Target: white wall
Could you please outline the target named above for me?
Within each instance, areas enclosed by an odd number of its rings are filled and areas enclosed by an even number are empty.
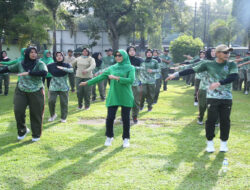
[[[68,49],[72,49],[73,50],[79,47],[86,46],[89,44],[91,44],[91,40],[88,38],[87,34],[83,31],[77,31],[75,35],[71,36],[70,33],[70,31],[66,30],[59,30],[56,32],[57,42],[57,50],[60,51],[67,52]],[[100,34],[100,38],[97,42],[97,44],[96,46],[92,48],[92,52],[100,52],[104,53],[105,49],[111,48],[111,45],[108,38],[108,34],[105,32],[101,32]],[[126,39],[127,38],[122,36],[121,38],[120,36],[119,47],[121,49],[126,49],[128,44]],[[50,38],[51,40],[53,35],[52,31],[49,31]]]

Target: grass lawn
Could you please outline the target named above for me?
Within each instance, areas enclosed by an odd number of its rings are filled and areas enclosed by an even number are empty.
[[[0,96],[0,189],[20,190],[25,189],[39,190],[72,189],[95,189],[99,190],[108,189],[146,189],[173,189],[182,190],[189,189],[193,190],[232,189],[242,190],[250,189],[249,142],[250,120],[250,95],[246,96],[241,92],[234,92],[233,108],[231,118],[231,130],[229,142],[229,153],[219,153],[219,132],[217,128],[215,142],[216,152],[211,154],[205,152],[206,143],[204,127],[196,124],[197,108],[193,106],[193,87],[187,87],[183,81],[170,81],[168,92],[161,92],[158,104],[154,106],[153,112],[147,113],[146,108],[140,113],[139,124],[131,127],[131,147],[126,149],[122,148],[122,126],[119,121],[120,111],[117,115],[118,121],[115,126],[115,138],[111,147],[104,147],[105,135],[104,137],[106,111],[105,104],[100,101],[93,103],[88,111],[78,111],[76,93],[70,93],[68,123],[60,123],[59,119],[51,123],[47,122],[49,115],[47,100],[46,104],[42,139],[38,142],[32,143],[30,134],[21,142],[17,141],[16,125],[13,110],[13,94],[17,77],[12,77],[9,97]],[[229,159],[229,167],[226,173],[222,172],[222,162],[225,157]],[[27,110],[27,123],[30,128],[29,114]],[[57,113],[60,117],[59,100],[57,106]]]

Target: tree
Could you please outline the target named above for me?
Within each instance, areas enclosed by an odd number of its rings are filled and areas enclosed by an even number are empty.
[[[186,59],[182,56],[185,55],[196,56],[200,50],[204,48],[204,44],[203,43],[199,38],[195,38],[195,39],[191,36],[186,35],[182,35],[175,40],[171,42],[170,46],[170,50],[173,57],[173,61],[177,63],[178,62],[182,62]]]
[[[108,0],[93,0],[83,1],[75,0],[71,0],[71,5],[75,8],[75,12],[86,15],[90,13],[90,7],[93,11],[93,13],[94,17],[98,18],[104,21],[112,46],[113,49],[116,50],[119,48],[119,38],[122,34],[126,34],[127,29],[126,20],[126,16],[131,13],[133,7],[135,3],[135,0],[116,0],[112,1]]]
[[[1,0],[0,3],[0,51],[2,51],[2,44],[3,40],[8,32],[10,31],[12,19],[18,17],[20,14],[21,13],[27,9],[30,9],[32,6],[32,1],[30,0],[21,0],[23,1],[17,0],[5,1]]]
[[[228,45],[229,47],[231,44],[236,38],[237,33],[240,27],[238,26],[236,20],[232,18],[231,18],[227,20],[225,20],[219,19],[213,22],[210,27],[210,31],[209,31],[214,43],[223,43]]]
[[[52,16],[53,22],[53,52],[56,52],[56,32],[57,16],[57,11],[58,11],[60,6],[63,1],[64,3],[64,0],[40,0],[46,7],[50,12]]]
[[[250,11],[249,13],[250,1],[248,0],[233,0],[233,7],[232,14],[244,27],[247,33],[248,40],[248,47],[250,51]]]

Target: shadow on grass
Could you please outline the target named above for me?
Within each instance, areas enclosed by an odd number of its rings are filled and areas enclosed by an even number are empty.
[[[210,166],[206,168],[206,166],[209,162],[209,153],[204,152],[204,154],[198,158],[194,158],[194,164],[193,169],[183,180],[175,189],[177,190],[194,189],[201,189],[212,190],[216,184],[218,180],[219,176],[219,172],[221,169],[222,165],[222,161],[223,161],[225,156],[224,153],[217,153],[216,157],[212,163],[210,163]]]
[[[34,142],[30,141],[21,141],[15,140],[16,143],[5,148],[1,149],[0,156],[1,156],[17,148],[19,148],[23,146],[29,145],[30,144]]]
[[[10,188],[7,188],[12,190],[16,189],[21,190],[25,190],[24,182],[23,182],[21,178],[16,177],[12,177],[4,176],[4,184],[5,184]]]
[[[102,163],[109,159],[113,156],[119,152],[123,150],[122,146],[117,147],[112,151],[104,155],[97,159],[95,159],[96,156],[101,154],[107,147],[103,146],[105,137],[103,137],[103,130],[97,130],[95,134],[71,147],[61,152],[59,152],[48,146],[45,147],[48,153],[49,160],[42,163],[38,166],[38,169],[46,169],[52,167],[58,163],[65,160],[72,160],[80,158],[77,162],[73,162],[73,163],[56,171],[52,174],[29,189],[35,190],[40,189],[54,189],[55,187],[58,189],[65,189],[67,185],[72,181],[80,179],[88,175],[98,169]],[[122,132],[122,128],[117,128],[116,126],[115,131],[115,137],[120,136]]]

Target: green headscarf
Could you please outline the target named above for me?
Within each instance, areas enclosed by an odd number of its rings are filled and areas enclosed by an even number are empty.
[[[47,57],[47,53],[51,52],[49,50],[45,50],[43,54],[43,58],[41,58],[41,61],[45,63],[46,65],[54,62],[53,58],[51,57]]]
[[[127,72],[132,70],[133,68],[133,66],[132,66],[128,55],[126,51],[121,49],[120,49],[116,52],[118,52],[122,55],[123,59],[123,61],[122,62],[118,62],[113,66],[112,67],[113,70],[117,72]]]
[[[25,56],[25,52],[26,48],[22,48],[21,51],[21,55],[17,60],[18,62],[22,62],[23,61]]]

